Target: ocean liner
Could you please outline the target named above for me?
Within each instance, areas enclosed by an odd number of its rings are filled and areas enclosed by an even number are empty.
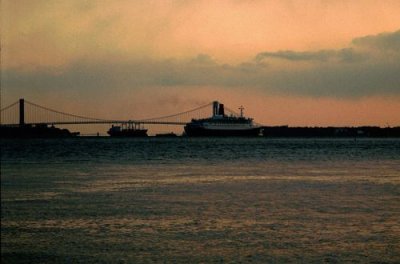
[[[240,116],[236,116],[232,115],[229,116],[225,114],[224,105],[219,103],[217,100],[213,104],[213,113],[212,117],[201,119],[194,119],[184,127],[185,133],[188,136],[246,136],[259,136],[261,131],[261,127],[253,123],[253,118],[247,118],[243,116],[243,107],[240,107]]]

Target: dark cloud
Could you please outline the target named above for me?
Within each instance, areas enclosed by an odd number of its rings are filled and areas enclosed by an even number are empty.
[[[263,52],[258,54],[254,60],[234,65],[220,64],[207,54],[201,54],[193,59],[183,60],[172,59],[160,61],[152,60],[131,60],[96,63],[89,61],[82,61],[73,64],[63,69],[38,69],[30,72],[26,72],[15,69],[4,70],[2,78],[4,87],[17,94],[54,91],[74,91],[83,95],[102,96],[109,94],[146,87],[162,87],[215,86],[233,89],[253,89],[262,90],[269,93],[310,96],[320,96],[345,98],[375,95],[400,95],[400,52],[398,40],[400,30],[396,32],[358,38],[353,41],[353,46],[335,50],[305,51],[301,52],[293,51]],[[295,67],[284,68],[268,60],[271,58],[279,58],[292,63]],[[306,61],[312,64],[307,67],[296,67],[299,61]],[[386,46],[391,52],[391,56],[386,56],[382,50]],[[368,45],[368,49],[363,48]]]
[[[353,62],[360,61],[366,59],[368,55],[364,53],[358,52],[352,48],[346,48],[338,50],[330,50],[308,51],[300,51],[302,52],[288,50],[284,51],[270,52],[263,52],[256,55],[255,61],[260,62],[269,58],[276,58],[295,62],[298,61],[323,62],[333,61],[332,60],[340,62]]]
[[[262,61],[269,58],[276,58],[295,62],[298,61],[303,61],[326,62],[333,60],[341,62],[358,62],[366,59],[372,55],[371,52],[394,52],[400,54],[400,30],[392,33],[385,33],[357,38],[352,41],[353,47],[338,49],[311,51],[295,51],[289,50],[273,52],[260,52],[255,58],[256,61]],[[369,51],[363,50],[368,47]]]
[[[353,48],[345,48],[340,50],[339,49],[336,53],[336,56],[340,62],[345,62],[349,63],[356,62],[361,62],[368,59],[369,58],[369,54],[362,52],[357,51]]]
[[[399,53],[400,51],[400,30],[395,32],[389,33],[383,33],[376,35],[372,36],[368,36],[357,38],[355,38],[352,42],[355,46],[371,48],[372,49],[378,49],[384,51],[393,51]]]
[[[264,52],[257,54],[256,59],[256,61],[261,61],[266,58],[276,58],[288,60],[293,61],[326,61],[330,58],[334,57],[336,55],[336,51],[330,50],[309,51],[299,52],[288,50],[284,51],[272,52]]]
[[[210,56],[207,54],[200,54],[189,62],[193,63],[191,64],[198,65],[203,65],[207,66],[212,65],[216,65],[216,63],[214,59]]]
[[[396,95],[400,95],[400,78],[398,74],[400,71],[400,64],[390,63],[376,63],[378,64],[346,65],[342,66],[332,65],[322,67],[299,71],[283,73],[270,77],[274,79],[272,82],[281,92],[288,94],[296,94],[305,96],[347,98],[354,98],[377,95],[381,96]]]

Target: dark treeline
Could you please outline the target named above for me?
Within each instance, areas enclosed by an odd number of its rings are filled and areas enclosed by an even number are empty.
[[[263,129],[263,135],[267,137],[384,137],[400,137],[400,127],[387,127],[383,128],[375,126],[348,127],[300,127],[278,126],[264,126]]]

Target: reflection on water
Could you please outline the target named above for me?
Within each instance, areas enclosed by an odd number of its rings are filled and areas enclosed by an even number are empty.
[[[400,262],[400,257],[400,140],[292,139],[203,139],[171,138],[121,139],[102,138],[89,139],[74,139],[15,141],[1,141],[1,236],[2,260],[10,262],[141,262],[343,262]]]

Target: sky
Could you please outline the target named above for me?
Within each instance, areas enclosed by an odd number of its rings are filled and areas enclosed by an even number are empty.
[[[245,114],[266,125],[317,126],[367,125],[400,126],[400,15],[400,1],[382,0],[323,0],[278,0],[233,0],[229,1],[175,0],[98,1],[72,0],[1,0],[1,102],[3,107],[21,98],[65,112],[102,118],[125,119],[137,119],[176,113],[218,100],[234,110],[242,104],[245,108]]]

